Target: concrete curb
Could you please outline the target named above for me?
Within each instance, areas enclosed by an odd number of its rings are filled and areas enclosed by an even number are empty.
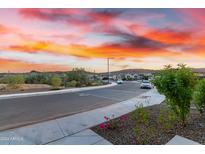
[[[87,87],[77,88],[66,89],[54,91],[48,91],[40,92],[24,93],[12,94],[0,95],[0,100],[2,99],[19,98],[23,97],[38,96],[47,95],[58,94],[69,93],[78,92],[90,90],[99,89],[111,87],[117,85],[117,83],[113,83],[115,82],[112,83],[108,85],[98,86]]]
[[[68,137],[92,127],[104,122],[105,122],[104,116],[108,116],[114,118],[116,118],[122,115],[126,114],[135,110],[137,105],[143,104],[144,107],[159,104],[164,101],[165,97],[161,95],[154,89],[131,99],[114,104],[104,107],[81,113],[57,119],[36,124],[31,125],[10,130],[0,132],[0,137],[11,137],[6,141],[1,141],[0,139],[0,144],[46,144],[60,140]],[[10,139],[17,138],[24,139],[22,140],[14,141]],[[114,117],[111,116],[114,115]]]

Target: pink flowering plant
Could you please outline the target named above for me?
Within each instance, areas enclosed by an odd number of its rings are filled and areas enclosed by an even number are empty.
[[[126,126],[125,127],[125,123],[128,119],[128,117],[129,116],[125,115],[122,116],[118,118],[120,119],[111,120],[115,118],[115,117],[114,115],[110,116],[112,117],[104,116],[104,118],[106,121],[106,122],[99,125],[100,129],[103,130],[108,130],[106,129],[113,130],[119,128],[125,128]]]

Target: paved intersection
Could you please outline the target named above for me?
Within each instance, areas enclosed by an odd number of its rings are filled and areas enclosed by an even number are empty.
[[[94,90],[89,90],[81,92],[69,93],[48,95],[42,96],[36,96],[19,98],[5,99],[0,100],[0,130],[3,130],[17,127],[30,124],[53,119],[69,115],[102,107],[117,103],[129,99],[147,91],[139,88],[139,83],[128,82],[123,84],[112,87]]]

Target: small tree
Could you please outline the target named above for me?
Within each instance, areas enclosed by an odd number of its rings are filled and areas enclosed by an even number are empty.
[[[165,95],[167,104],[171,107],[171,108],[182,121],[184,126],[188,112],[189,113],[192,96],[195,83],[195,76],[191,69],[182,64],[179,64],[176,70],[169,65],[167,66],[162,70],[160,72],[155,78],[153,82],[159,92],[160,93]]]
[[[61,85],[62,81],[60,77],[56,76],[55,76],[51,78],[51,85],[52,85],[54,89],[58,89]]]
[[[198,111],[202,114],[205,110],[205,79],[203,79],[199,81],[196,86],[194,94],[194,103]]]

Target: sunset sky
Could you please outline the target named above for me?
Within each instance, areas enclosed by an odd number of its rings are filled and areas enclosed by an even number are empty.
[[[205,9],[0,9],[0,72],[27,72],[32,70],[41,71],[68,71],[75,67],[82,67],[89,71],[104,72],[107,68],[106,66],[107,58],[111,58],[111,71],[118,70],[136,68],[161,69],[166,64],[171,64],[175,67],[177,63],[185,63],[191,67],[200,68],[205,67]]]

